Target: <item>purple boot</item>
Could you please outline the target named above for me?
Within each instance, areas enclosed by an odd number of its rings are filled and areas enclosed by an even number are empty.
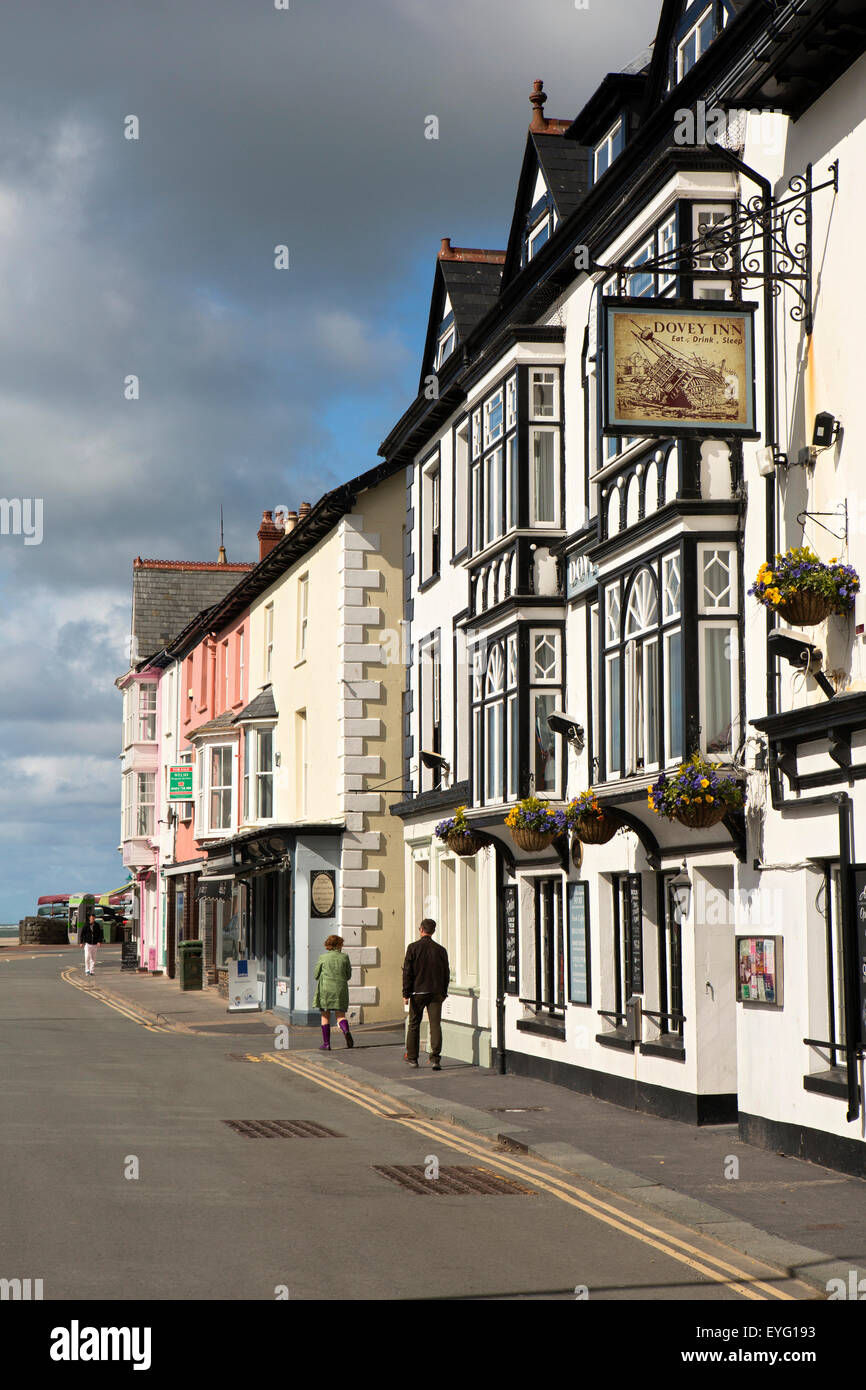
[[[323,1042],[318,1050],[330,1050],[330,1033],[331,1031],[330,1024],[322,1024],[321,1027],[322,1028]]]

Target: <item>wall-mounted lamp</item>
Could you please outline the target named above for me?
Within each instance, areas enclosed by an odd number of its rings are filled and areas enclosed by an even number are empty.
[[[427,768],[442,776],[447,778],[450,773],[450,765],[444,756],[432,751],[425,750],[421,750],[420,757],[422,764]]]
[[[688,917],[691,903],[692,886],[684,860],[680,870],[669,884],[672,904],[680,923]]]
[[[547,720],[549,728],[555,733],[562,735],[578,752],[582,751],[585,743],[585,731],[577,719],[563,711],[555,710],[549,714]]]
[[[840,429],[840,422],[834,418],[830,412],[821,412],[816,415],[811,444],[816,449],[824,449],[830,447],[837,437]]]
[[[785,660],[795,668],[811,675],[827,698],[831,699],[835,697],[836,691],[821,669],[823,659],[822,652],[812,643],[799,633],[775,629],[768,635],[768,647],[773,654]]]

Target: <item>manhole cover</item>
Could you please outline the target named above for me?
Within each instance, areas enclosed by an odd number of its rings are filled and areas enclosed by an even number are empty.
[[[224,1124],[243,1137],[252,1138],[330,1137],[345,1137],[316,1122],[277,1120],[270,1121],[250,1120],[223,1120]]]
[[[490,1170],[466,1166],[440,1167],[436,1177],[425,1177],[425,1166],[373,1166],[375,1171],[408,1191],[421,1195],[534,1195],[533,1189],[521,1185]]]

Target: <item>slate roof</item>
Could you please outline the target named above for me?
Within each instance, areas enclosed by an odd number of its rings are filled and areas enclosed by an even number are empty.
[[[272,685],[267,685],[234,718],[234,723],[272,719],[277,719],[277,712],[273,696]]]
[[[159,652],[199,614],[214,606],[232,590],[242,576],[254,567],[250,564],[219,564],[215,562],[199,562],[144,560],[137,556],[133,563],[133,593],[131,631],[134,643],[135,660],[140,660]]]
[[[450,298],[459,341],[464,341],[474,327],[495,303],[499,294],[502,271],[502,262],[458,260],[441,258],[439,262],[446,290]]]
[[[590,150],[573,139],[565,139],[562,135],[531,132],[530,137],[535,148],[539,164],[561,220],[565,220],[580,204],[590,185]]]
[[[227,710],[218,716],[193,730],[187,736],[188,740],[201,736],[225,732],[234,732],[235,718],[232,710]]]

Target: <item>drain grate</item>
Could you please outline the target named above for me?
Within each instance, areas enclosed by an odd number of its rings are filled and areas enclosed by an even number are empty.
[[[437,1178],[426,1178],[424,1166],[382,1166],[374,1165],[374,1171],[394,1182],[404,1189],[419,1195],[535,1195],[533,1189],[521,1185],[492,1171],[481,1168],[465,1166],[441,1167]]]
[[[336,1137],[346,1137],[316,1122],[277,1120],[265,1121],[255,1120],[224,1120],[223,1122],[236,1133],[246,1138]]]
[[[494,1107],[490,1108],[489,1113],[498,1114],[511,1114],[536,1113],[549,1112],[549,1107],[543,1106],[527,1106],[523,1107]]]

